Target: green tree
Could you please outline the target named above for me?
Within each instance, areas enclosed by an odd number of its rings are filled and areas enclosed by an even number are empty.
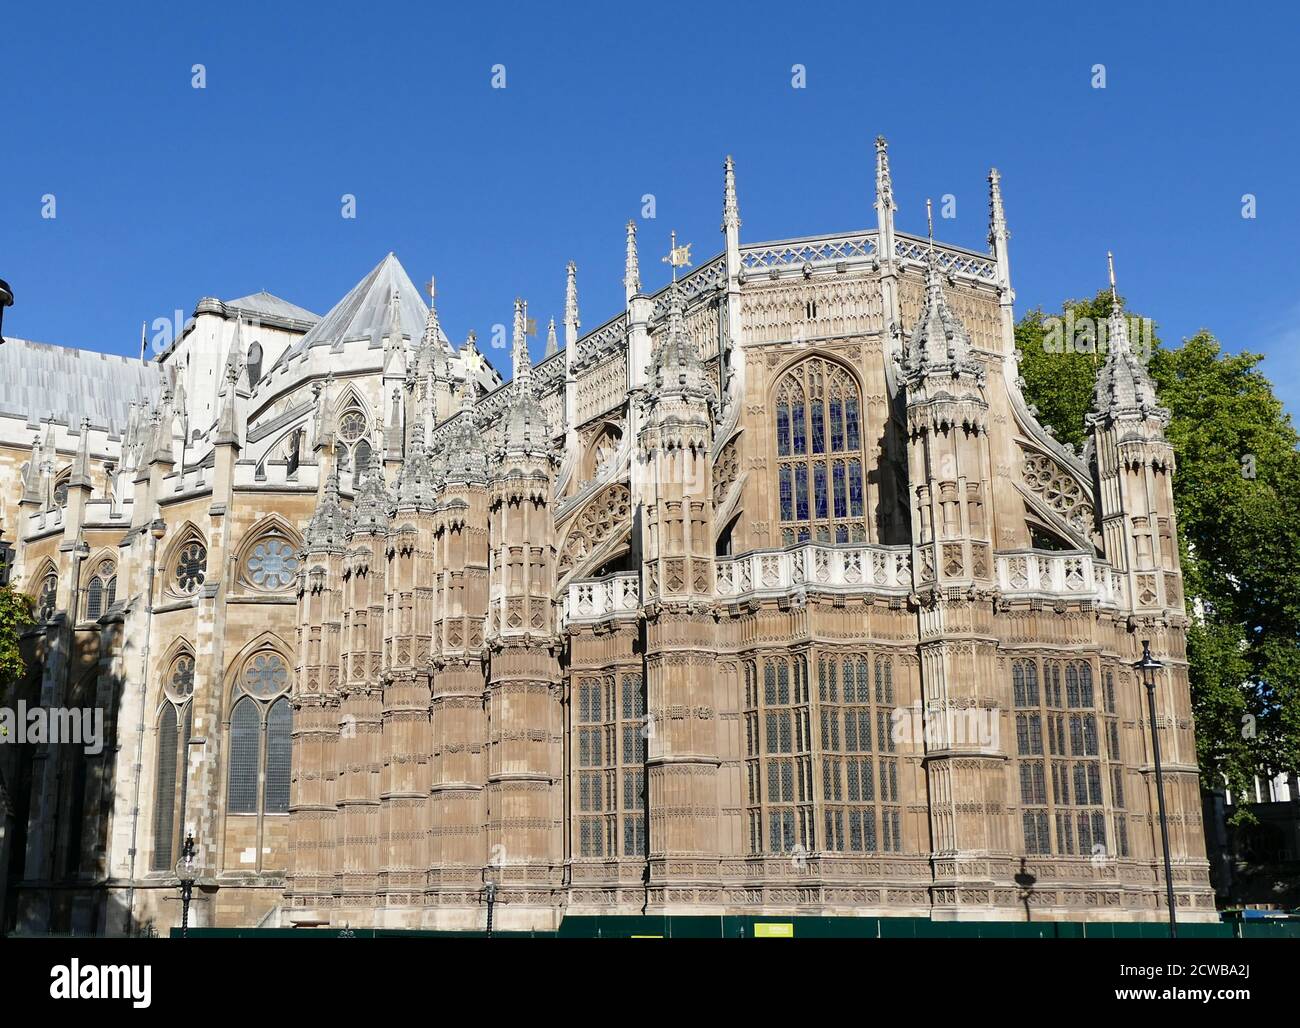
[[[1199,761],[1206,786],[1224,782],[1240,793],[1262,766],[1277,772],[1300,769],[1300,455],[1296,430],[1259,367],[1260,354],[1224,354],[1218,341],[1204,330],[1175,347],[1163,347],[1151,322],[1143,322],[1142,345],[1150,348],[1149,368],[1163,404],[1172,411],[1168,433],[1177,461],[1174,490],[1186,593],[1193,621],[1187,640]],[[1089,333],[1108,319],[1113,304],[1108,290],[1089,300],[1067,301],[1058,315],[1038,309],[1025,314],[1015,330],[1027,398],[1061,441],[1082,445],[1096,370],[1106,354],[1089,351]]]
[[[8,586],[2,586],[0,590],[0,696],[13,683],[21,679],[26,671],[26,665],[20,650],[20,638],[24,630],[33,623],[32,606],[29,596]]]
[[[33,621],[30,599],[23,593],[6,586],[0,588],[0,702],[6,702],[12,686],[26,674],[26,665],[20,649],[21,634]],[[3,765],[0,761],[0,803],[4,803],[4,796],[8,794]]]

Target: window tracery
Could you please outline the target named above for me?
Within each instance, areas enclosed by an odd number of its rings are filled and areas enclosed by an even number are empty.
[[[104,560],[95,568],[90,577],[86,591],[85,615],[87,619],[97,619],[103,615],[114,602],[116,590],[116,564],[110,560]]]
[[[294,583],[299,569],[299,560],[296,547],[284,536],[278,533],[269,533],[252,545],[243,562],[243,574],[247,583],[260,590],[275,591],[286,589]]]
[[[810,541],[826,543],[864,542],[868,539],[860,390],[849,371],[836,362],[817,357],[805,359],[786,372],[778,382],[775,394],[775,430],[777,447],[778,511],[783,546]]]
[[[202,587],[206,578],[208,552],[205,543],[200,539],[195,537],[186,541],[178,550],[172,566],[172,590],[182,595],[193,595]]]
[[[236,678],[229,724],[230,738],[227,799],[227,812],[231,814],[288,814],[290,795],[289,781],[292,714],[287,694],[290,684],[289,667],[278,651],[263,649],[246,658]]]
[[[1099,734],[1093,671],[1088,661],[1026,658],[1012,662],[1012,689],[1016,728],[1016,747],[1023,838],[1026,855],[1091,855],[1108,852]]]

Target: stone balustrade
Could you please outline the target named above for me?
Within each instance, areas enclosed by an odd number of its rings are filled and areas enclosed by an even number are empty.
[[[716,570],[717,594],[724,600],[783,595],[805,589],[847,592],[883,592],[904,595],[912,590],[910,548],[905,546],[833,546],[806,544],[779,550],[757,551],[729,559],[718,559]]]
[[[996,555],[995,562],[998,587],[1006,598],[1067,598],[1073,600],[1090,599],[1104,606],[1120,606],[1123,599],[1122,576],[1106,563],[1082,551],[1051,553],[1039,551],[1020,551]]]
[[[640,605],[640,576],[637,571],[616,573],[599,578],[569,582],[564,604],[564,616],[566,623],[595,621],[615,615],[638,612]]]

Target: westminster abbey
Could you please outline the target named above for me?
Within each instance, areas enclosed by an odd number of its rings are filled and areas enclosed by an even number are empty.
[[[635,222],[626,227],[625,306],[592,325],[580,316],[578,268],[566,268],[563,325],[551,322],[542,359],[530,356],[527,304],[515,301],[511,381],[503,382],[473,338],[454,345],[402,265],[390,253],[323,317],[270,294],[199,300],[182,333],[148,362],[12,339],[0,346],[0,533],[8,582],[31,598],[36,621],[22,640],[31,670],[1,705],[103,710],[102,747],[47,740],[0,746],[4,927],[17,934],[161,932],[180,922],[176,864],[191,837],[198,880],[190,922],[201,926],[481,929],[492,895],[499,929],[551,929],[570,914],[903,915],[941,920],[1164,920],[1166,899],[1149,721],[1135,663],[1146,639],[1162,665],[1155,687],[1176,901],[1182,920],[1212,920],[1189,692],[1168,422],[1122,312],[1111,315],[1083,451],[1056,441],[1024,398],[1018,373],[1007,224],[998,172],[990,172],[988,253],[897,231],[887,145],[877,140],[874,228],[771,242],[742,242],[734,164],[724,164],[721,253],[695,264],[675,241],[663,286],[643,287]]]

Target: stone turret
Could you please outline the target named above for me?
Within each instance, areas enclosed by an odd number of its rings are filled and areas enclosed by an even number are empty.
[[[676,282],[676,268],[685,262],[687,248],[676,246],[675,235],[670,260],[674,270],[667,322],[654,355],[639,441],[644,466],[633,470],[642,479],[641,546],[646,606],[646,704],[657,730],[647,743],[647,794],[664,803],[664,815],[652,825],[649,842],[650,905],[667,903],[667,891],[683,884],[706,889],[720,874],[720,744],[716,714],[725,704],[710,645],[713,625],[714,539],[712,496],[713,391],[703,371],[696,344],[685,328],[682,296]]]
[[[561,886],[564,857],[563,834],[556,830],[552,813],[563,806],[563,708],[561,702],[560,645],[555,617],[555,551],[553,519],[553,460],[544,415],[537,396],[526,331],[527,307],[523,300],[515,300],[513,342],[513,384],[503,420],[503,440],[491,479],[489,498],[489,533],[492,555],[488,629],[490,648],[489,676],[488,847],[511,857],[496,877],[510,904],[544,901],[540,890]]]
[[[927,722],[925,770],[929,780],[931,829],[935,850],[957,858],[936,866],[936,906],[947,916],[961,916],[960,909],[997,873],[989,858],[1007,845],[1005,758],[993,742],[965,729],[971,722],[958,716],[961,711],[994,709],[1003,702],[991,616],[995,571],[991,542],[992,473],[989,439],[989,406],[985,393],[983,364],[973,355],[969,334],[949,305],[932,241],[927,261],[925,299],[919,319],[909,335],[900,363],[905,392],[912,508],[913,580],[919,604],[921,679]]]
[[[1094,484],[1105,556],[1122,577],[1131,612],[1118,641],[1120,665],[1130,665],[1142,655],[1142,640],[1149,640],[1151,653],[1166,666],[1156,674],[1156,702],[1176,891],[1187,891],[1192,876],[1179,865],[1198,864],[1202,858],[1200,834],[1188,828],[1200,823],[1198,772],[1183,632],[1187,622],[1179,553],[1173,483],[1176,466],[1174,451],[1165,434],[1171,412],[1160,405],[1146,362],[1150,355],[1137,352],[1116,287],[1113,257],[1108,254],[1112,306],[1106,329],[1106,357],[1096,380],[1091,412],[1085,417],[1092,444]],[[1129,709],[1138,714],[1141,780],[1146,811],[1158,809],[1149,738],[1151,731],[1145,705],[1139,702]],[[1136,832],[1137,856],[1144,858],[1158,886],[1164,883],[1159,834],[1151,817],[1152,833]],[[1141,810],[1143,803],[1130,804],[1130,809]]]

